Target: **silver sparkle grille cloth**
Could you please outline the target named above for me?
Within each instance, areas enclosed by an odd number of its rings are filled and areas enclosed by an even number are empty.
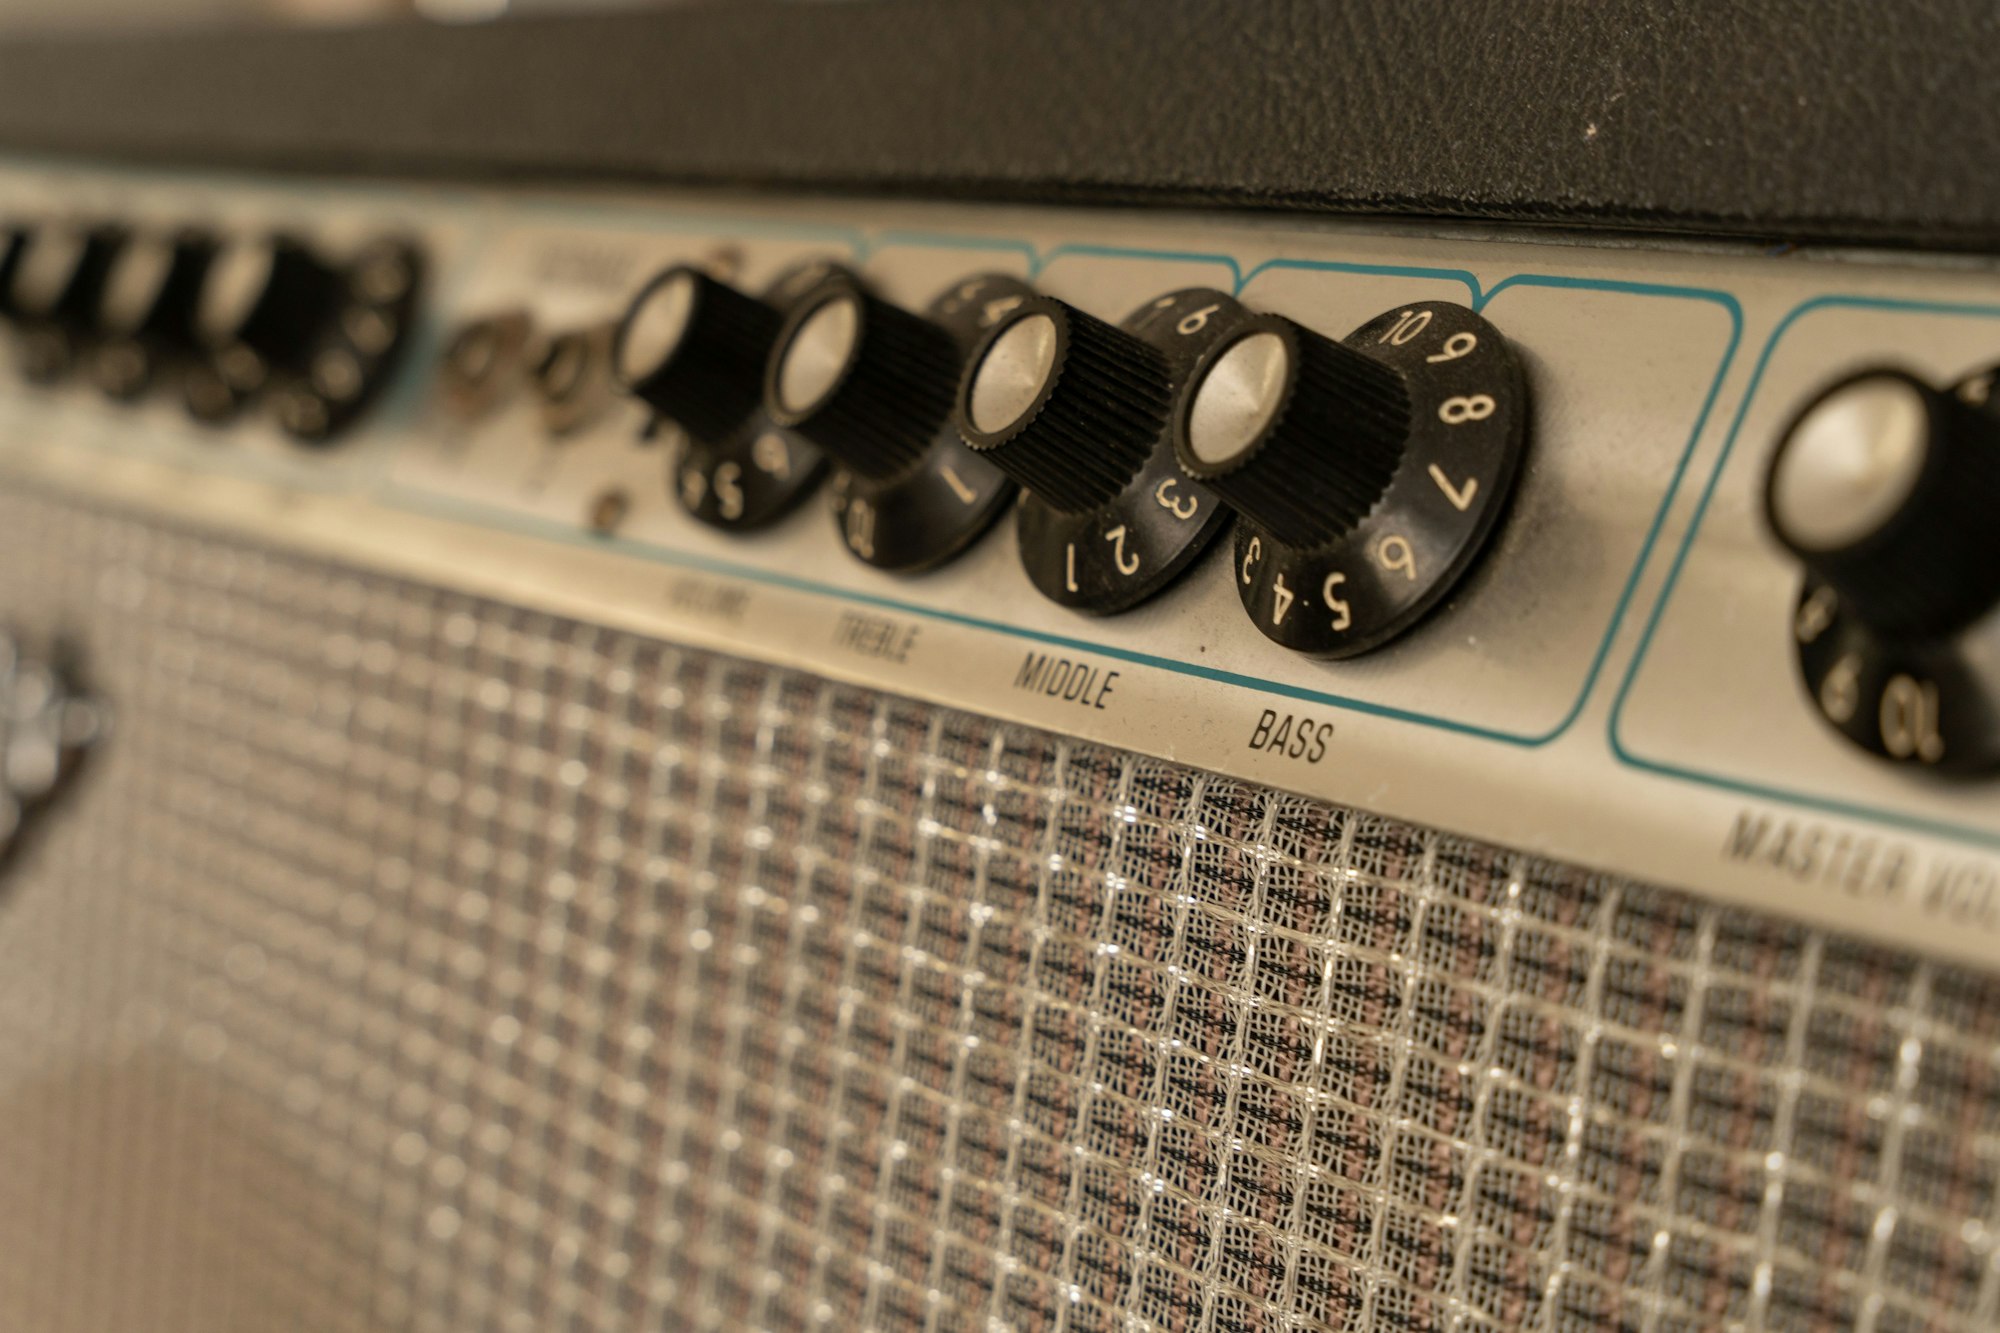
[[[1990,1329],[1997,1313],[1996,985],[1840,938],[1137,757],[876,694],[19,493],[0,496],[0,607],[17,625],[72,633],[117,712],[112,738],[0,902],[0,1318],[22,1330],[462,1330],[676,1328],[1782,1328]]]

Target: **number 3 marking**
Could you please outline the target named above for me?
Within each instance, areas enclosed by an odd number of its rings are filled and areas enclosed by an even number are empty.
[[[1240,579],[1245,586],[1253,582],[1251,568],[1261,557],[1261,539],[1253,536],[1246,549],[1240,572]]]
[[[1191,496],[1176,500],[1173,495],[1177,489],[1177,481],[1173,478],[1167,478],[1162,481],[1156,490],[1155,497],[1160,506],[1172,512],[1177,519],[1184,521],[1192,519],[1199,510],[1199,497]]]

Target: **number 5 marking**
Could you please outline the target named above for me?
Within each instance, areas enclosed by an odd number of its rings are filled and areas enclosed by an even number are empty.
[[[1322,587],[1322,597],[1332,615],[1331,629],[1336,632],[1345,632],[1352,626],[1352,610],[1349,602],[1335,596],[1335,590],[1348,579],[1343,572],[1334,571],[1327,574]]]
[[[1451,504],[1461,512],[1466,511],[1476,495],[1478,488],[1478,478],[1468,478],[1462,488],[1454,486],[1446,474],[1437,463],[1432,463],[1428,469],[1429,474]]]

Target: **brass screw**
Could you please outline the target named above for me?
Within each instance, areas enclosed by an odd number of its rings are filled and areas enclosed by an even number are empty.
[[[601,536],[613,535],[628,515],[631,507],[628,494],[622,489],[613,487],[598,494],[590,505],[587,521],[592,532]]]
[[[720,281],[733,281],[740,275],[744,262],[743,252],[738,248],[724,246],[712,251],[706,259],[705,266],[711,276]]]

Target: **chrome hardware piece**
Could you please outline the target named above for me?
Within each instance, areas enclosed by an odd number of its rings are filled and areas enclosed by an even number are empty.
[[[0,874],[4,872],[24,842],[36,816],[47,808],[74,776],[84,755],[104,733],[107,718],[103,704],[82,689],[65,652],[55,652],[45,659],[31,654],[16,636],[0,630]]]

